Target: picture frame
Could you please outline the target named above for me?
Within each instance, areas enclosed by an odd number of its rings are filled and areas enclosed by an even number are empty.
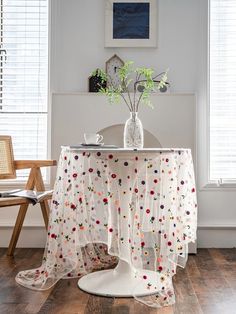
[[[140,1],[136,0],[105,0],[105,47],[157,47],[157,0],[144,0]]]

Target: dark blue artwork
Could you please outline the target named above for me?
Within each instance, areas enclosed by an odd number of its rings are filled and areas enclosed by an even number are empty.
[[[149,39],[149,30],[150,8],[150,3],[132,2],[114,2],[113,5],[113,39]]]

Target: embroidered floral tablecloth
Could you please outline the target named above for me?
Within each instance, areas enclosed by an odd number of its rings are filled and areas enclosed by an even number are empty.
[[[45,251],[42,264],[38,269],[22,271],[16,277],[17,282],[26,287],[37,290],[44,290],[49,288],[62,278],[79,277],[91,271],[115,266],[119,257],[125,260],[136,269],[149,270],[155,271],[157,275],[157,294],[144,297],[137,297],[134,292],[135,298],[149,305],[158,307],[175,303],[172,278],[176,271],[177,264],[184,267],[187,260],[188,242],[194,242],[196,238],[197,214],[196,192],[191,150],[183,149],[139,151],[113,150],[72,149],[63,146],[59,162],[50,214],[50,218]],[[142,275],[143,284],[148,290],[153,283],[148,282],[148,276]]]

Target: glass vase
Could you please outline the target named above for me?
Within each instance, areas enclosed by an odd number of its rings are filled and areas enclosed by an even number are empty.
[[[124,129],[124,148],[143,148],[144,140],[143,132],[143,128],[142,123],[138,117],[138,113],[136,112],[130,112],[130,118],[126,121]]]

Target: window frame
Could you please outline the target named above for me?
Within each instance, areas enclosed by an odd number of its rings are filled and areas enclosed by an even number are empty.
[[[51,45],[52,37],[52,0],[48,0],[48,44],[47,48],[48,52],[48,67],[47,71],[48,75],[47,94],[47,159],[51,159],[51,117],[52,108],[51,86],[51,49],[52,43]],[[27,177],[25,180],[19,179],[15,178],[17,179],[5,180],[0,180],[0,188],[7,189],[19,188],[23,188],[24,187],[26,182],[27,182]],[[46,189],[51,187],[52,179],[52,175],[50,167],[46,167],[46,180],[44,180],[44,184]],[[0,110],[2,109],[0,103]],[[14,152],[14,146],[13,148],[13,154]]]
[[[202,27],[201,31],[206,32],[205,36],[201,37],[201,38],[206,44],[201,52],[202,55],[201,60],[202,65],[205,69],[202,69],[202,75],[203,87],[199,89],[197,96],[197,103],[199,107],[197,110],[197,149],[198,155],[197,159],[198,165],[198,175],[199,191],[220,191],[232,191],[230,190],[236,191],[236,180],[211,180],[210,177],[210,26],[211,0],[207,1],[206,23],[202,23]]]

